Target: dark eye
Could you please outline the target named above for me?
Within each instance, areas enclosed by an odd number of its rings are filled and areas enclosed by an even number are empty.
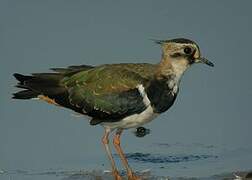
[[[184,53],[187,54],[191,54],[192,53],[192,49],[189,47],[185,47],[184,49]]]

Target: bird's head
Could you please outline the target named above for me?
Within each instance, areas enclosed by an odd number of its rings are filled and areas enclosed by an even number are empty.
[[[172,64],[179,65],[189,66],[196,63],[203,63],[213,67],[215,65],[214,64],[205,58],[201,56],[200,50],[198,45],[193,41],[188,39],[180,38],[176,39],[166,40],[155,40],[156,43],[161,45],[163,58],[165,61],[165,59],[170,60]]]

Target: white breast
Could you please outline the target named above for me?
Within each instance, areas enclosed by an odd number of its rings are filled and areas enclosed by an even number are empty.
[[[171,90],[172,88],[172,93],[175,94],[177,93],[179,84],[182,76],[183,76],[184,72],[188,69],[189,65],[188,66],[188,62],[185,58],[185,60],[181,60],[177,61],[176,60],[171,62],[173,69],[173,75],[171,79],[169,80],[168,85]]]
[[[154,119],[154,118],[158,116],[158,114],[153,112],[153,110],[151,106],[147,106],[149,107],[142,112],[143,113],[138,114],[134,114],[123,119],[117,122],[106,122],[102,123],[102,126],[106,127],[104,128],[114,129],[119,128],[126,129],[131,128],[138,127],[147,123]]]
[[[144,103],[147,107],[144,111],[138,114],[134,114],[130,116],[126,117],[121,120],[117,122],[102,122],[104,123],[100,124],[106,128],[112,129],[121,128],[126,129],[131,128],[138,127],[149,122],[159,115],[156,113],[154,113],[153,109],[151,106],[150,100],[149,100],[142,84],[137,86],[139,92],[143,98],[143,101]]]

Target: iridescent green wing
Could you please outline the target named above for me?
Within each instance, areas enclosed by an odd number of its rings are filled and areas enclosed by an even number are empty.
[[[143,103],[143,98],[136,87],[141,84],[145,84],[148,80],[147,77],[152,75],[147,75],[145,66],[148,67],[153,67],[150,65],[141,65],[121,64],[117,65],[105,65],[101,66],[85,71],[80,72],[68,78],[65,78],[62,82],[68,90],[69,94],[69,100],[72,105],[78,108],[81,108],[84,114],[86,114],[96,119],[90,123],[97,124],[105,121],[116,121],[122,118],[133,114],[142,112],[147,106]],[[150,68],[149,72],[153,72],[153,69]]]

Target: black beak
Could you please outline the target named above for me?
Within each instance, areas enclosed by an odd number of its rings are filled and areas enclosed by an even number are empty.
[[[203,63],[212,67],[214,67],[214,64],[210,61],[207,59],[203,57],[201,57],[197,59],[198,62]]]

